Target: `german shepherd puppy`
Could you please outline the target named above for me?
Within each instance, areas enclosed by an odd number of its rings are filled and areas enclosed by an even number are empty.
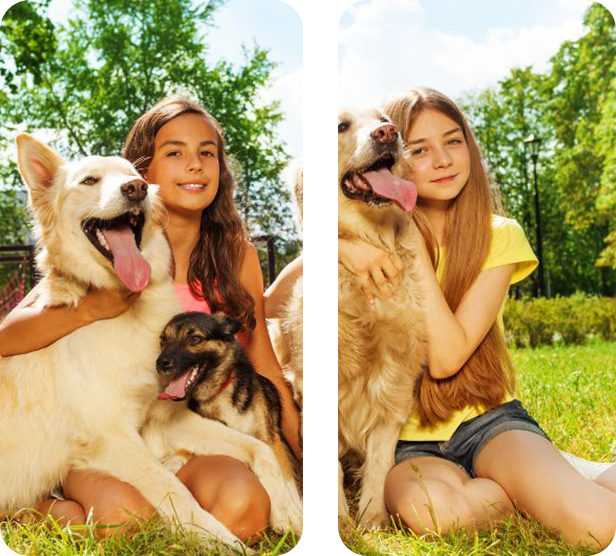
[[[244,350],[234,336],[241,328],[241,323],[221,313],[212,316],[201,312],[187,312],[175,316],[166,326],[161,335],[161,352],[156,365],[165,387],[158,399],[187,400],[189,408],[204,417],[218,421],[233,429],[261,440],[272,448],[286,478],[294,478],[293,472],[281,434],[282,407],[278,391],[271,381],[256,372]]]

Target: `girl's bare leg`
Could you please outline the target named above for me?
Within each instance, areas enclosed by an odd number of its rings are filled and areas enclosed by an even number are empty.
[[[178,477],[187,486],[201,506],[224,524],[242,540],[255,539],[267,526],[269,521],[270,501],[266,491],[252,471],[236,459],[225,456],[194,456],[178,473]],[[83,525],[88,514],[92,510],[97,535],[104,537],[111,534],[127,532],[136,520],[149,518],[156,514],[155,510],[135,488],[117,479],[94,472],[82,471],[70,471],[63,486],[67,500],[48,499],[36,507],[41,513],[51,515],[61,524]]]
[[[444,459],[433,457],[419,457],[399,463],[388,474],[385,485],[385,499],[389,512],[395,519],[400,518],[404,524],[420,535],[429,532],[446,533],[453,528],[466,527],[477,529],[484,529],[492,527],[494,523],[504,519],[513,512],[513,505],[504,490],[494,481],[487,479],[473,479],[460,467]]]
[[[599,476],[595,480],[596,483],[616,493],[616,464],[614,464]]]
[[[83,507],[75,501],[69,500],[59,500],[54,498],[50,498],[41,502],[37,505],[36,510],[45,516],[51,516],[57,521],[60,526],[64,527],[69,525],[78,526],[84,525],[86,521],[86,516]]]
[[[93,521],[97,526],[95,530],[98,536],[104,537],[117,533],[127,533],[137,521],[148,519],[156,515],[156,511],[134,487],[115,478],[91,471],[83,470],[72,470],[68,475],[63,485],[64,492],[68,500],[73,501],[81,506],[86,517],[92,511]]]
[[[502,433],[493,439],[478,456],[476,464],[476,474],[480,477],[493,480],[500,485],[517,506],[535,518],[548,529],[558,532],[568,543],[605,547],[612,541],[616,530],[616,493],[601,485],[584,479],[562,456],[551,443],[541,436],[527,431],[514,430]]]
[[[220,521],[233,533],[243,541],[255,540],[268,525],[270,510],[270,499],[265,489],[251,470],[238,460],[227,456],[217,455],[215,456],[194,456],[176,475],[185,484],[202,507]]]

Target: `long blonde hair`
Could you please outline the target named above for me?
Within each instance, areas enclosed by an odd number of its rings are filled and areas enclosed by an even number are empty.
[[[416,117],[425,110],[437,111],[455,121],[463,131],[470,156],[470,173],[468,181],[457,197],[450,202],[447,212],[443,242],[446,258],[441,287],[449,307],[455,312],[463,297],[480,273],[490,250],[492,235],[492,215],[503,213],[498,191],[493,184],[472,131],[464,116],[453,101],[437,91],[425,87],[395,93],[386,100],[383,108],[398,128],[403,138],[407,138]],[[446,379],[434,379],[426,371],[416,391],[419,403],[416,405],[422,426],[433,426],[450,418],[453,412],[470,405],[493,409],[515,390],[515,380],[512,363],[499,325],[496,321],[475,351],[457,373]],[[417,213],[415,220],[431,254],[436,244],[424,217]]]

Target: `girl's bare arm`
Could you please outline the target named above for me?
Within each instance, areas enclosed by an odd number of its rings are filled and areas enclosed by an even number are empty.
[[[39,297],[42,284],[39,284],[7,315],[0,325],[0,356],[4,357],[31,352],[48,346],[57,340],[69,334],[79,328],[100,319],[111,318],[120,314],[130,307],[139,295],[113,290],[92,290],[79,303],[77,308],[71,308],[62,306],[52,307],[34,307],[35,302]]]
[[[468,291],[454,314],[449,307],[437,279],[427,250],[424,243],[420,241],[418,268],[424,291],[425,323],[428,336],[428,355],[430,374],[437,379],[450,377],[459,371],[481,342],[495,321],[507,293],[511,278],[515,269],[515,265],[507,265],[494,268],[482,272]],[[339,260],[347,269],[360,277],[366,294],[370,299],[373,281],[381,295],[390,296],[389,281],[395,286],[395,279],[402,266],[399,258],[360,240],[350,240],[339,238]]]
[[[299,434],[299,413],[296,406],[289,386],[283,377],[281,368],[276,358],[265,323],[262,279],[262,274],[256,250],[251,244],[247,248],[242,265],[241,274],[241,282],[255,301],[255,311],[256,327],[251,332],[240,335],[240,340],[244,346],[257,372],[272,381],[279,391],[282,404],[282,432],[289,445],[297,457],[301,457],[302,451]]]
[[[280,318],[282,315],[282,310],[291,293],[293,287],[297,280],[303,273],[303,257],[300,255],[285,267],[263,295],[264,299],[264,313],[266,318]]]
[[[479,345],[495,322],[506,295],[516,264],[505,265],[482,271],[464,296],[455,313],[451,311],[438,282],[424,242],[420,242],[418,269],[424,295],[424,304],[425,322],[428,339],[428,359],[430,374],[437,379],[447,378],[457,373]]]

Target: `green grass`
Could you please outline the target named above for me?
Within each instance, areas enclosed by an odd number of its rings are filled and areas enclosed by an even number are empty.
[[[95,535],[94,526],[89,525],[84,528],[62,528],[51,518],[30,523],[24,524],[9,520],[3,522],[0,526],[4,540],[11,549],[20,554],[31,556],[74,556],[78,555],[101,556],[227,556],[233,552],[223,545],[213,542],[207,546],[201,544],[195,535],[171,532],[160,519],[152,519],[137,526],[131,535],[113,535],[102,540]],[[250,547],[262,556],[275,556],[289,551],[299,542],[292,533],[281,535],[268,533],[257,543]]]
[[[588,459],[609,462],[613,457],[611,451],[616,435],[616,419],[614,415],[616,404],[616,343],[597,343],[581,346],[513,350],[512,354],[518,377],[518,397],[529,412],[540,424],[559,448]],[[536,521],[517,514],[491,531],[474,534],[461,530],[440,536],[418,536],[402,528],[392,527],[373,532],[365,532],[342,525],[340,532],[343,540],[351,551],[369,556],[425,555],[436,556],[551,556],[582,556],[596,554],[599,549],[585,549],[568,545],[543,529]]]

